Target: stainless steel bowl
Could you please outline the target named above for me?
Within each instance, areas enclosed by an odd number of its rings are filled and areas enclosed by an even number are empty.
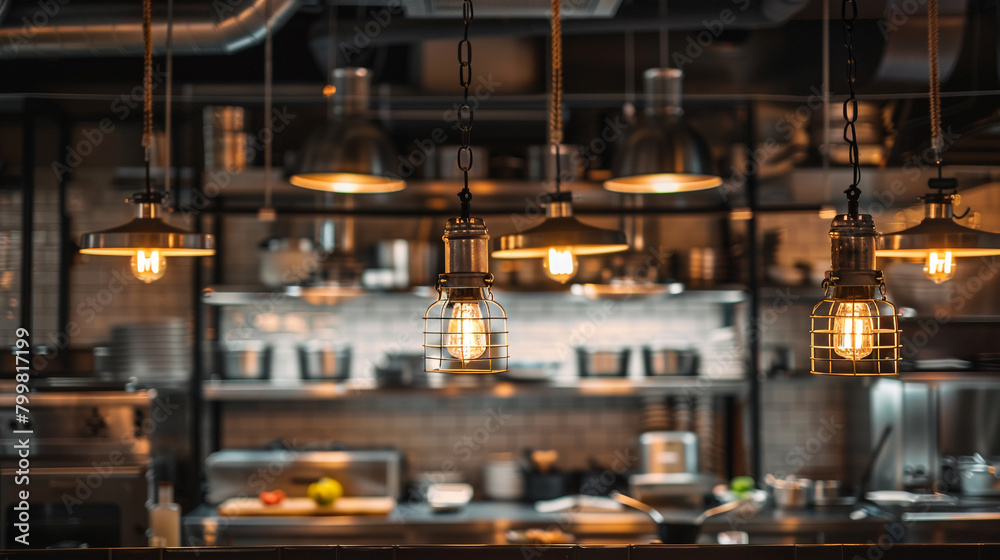
[[[805,509],[808,505],[812,482],[808,479],[790,477],[783,479],[775,479],[769,475],[767,482],[771,486],[776,505],[778,509],[789,511]]]
[[[352,354],[350,346],[336,344],[326,341],[310,341],[297,347],[298,353],[301,377],[305,380],[344,380],[350,376],[351,358]]]
[[[699,356],[696,350],[691,349],[653,348],[648,346],[643,348],[643,357],[646,376],[692,376],[698,374]]]
[[[592,349],[579,346],[576,350],[580,377],[627,377],[630,352],[630,348],[626,347],[615,349]]]
[[[226,341],[220,342],[220,347],[218,351],[218,362],[222,378],[228,380],[265,380],[270,378],[271,360],[271,347],[262,341],[253,340],[245,341]]]

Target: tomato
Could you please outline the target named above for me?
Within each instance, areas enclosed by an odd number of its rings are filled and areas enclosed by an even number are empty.
[[[259,499],[266,505],[276,505],[285,499],[286,495],[283,490],[277,489],[279,490],[261,492],[259,495]]]

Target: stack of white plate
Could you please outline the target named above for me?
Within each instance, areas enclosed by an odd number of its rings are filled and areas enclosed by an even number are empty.
[[[503,501],[521,500],[524,493],[524,483],[521,465],[516,459],[513,453],[491,453],[484,464],[483,469],[483,485],[484,493],[489,499]]]
[[[112,327],[111,358],[111,368],[117,379],[137,378],[140,383],[146,383],[162,381],[182,381],[188,379],[191,366],[191,343],[187,322],[180,318],[167,318],[137,323],[123,324]]]

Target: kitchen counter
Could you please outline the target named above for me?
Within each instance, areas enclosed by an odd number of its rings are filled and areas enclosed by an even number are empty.
[[[170,549],[145,548],[0,551],[0,558],[7,560],[37,560],[43,558],[58,558],[64,560],[215,560],[438,560],[444,558],[451,560],[700,560],[708,559],[761,560],[839,560],[849,558],[875,558],[915,560],[938,560],[944,558],[951,560],[978,559],[991,560],[1000,557],[1000,544],[966,544],[922,545],[902,544],[881,546],[875,545],[688,545],[586,546],[567,545],[521,546],[296,546],[270,547],[213,547]]]
[[[575,536],[575,542],[582,544],[625,544],[648,543],[655,541],[655,524],[640,512],[540,514],[531,505],[514,503],[474,502],[458,513],[435,513],[423,504],[398,506],[390,515],[383,517],[219,517],[214,507],[201,506],[183,519],[186,542],[193,545],[361,544],[386,543],[403,544],[506,544],[506,531],[534,528],[558,529]],[[860,543],[875,542],[886,533],[900,535],[903,542],[1000,541],[1000,523],[994,518],[941,519],[905,521],[892,527],[886,520],[871,517],[860,520],[849,519],[850,508],[785,512],[766,509],[749,518],[735,512],[710,519],[703,528],[701,542],[712,542],[719,531],[747,531],[752,543],[820,543],[829,542]],[[671,519],[694,519],[694,512],[667,517]]]

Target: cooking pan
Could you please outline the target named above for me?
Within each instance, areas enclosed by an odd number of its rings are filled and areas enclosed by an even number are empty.
[[[645,512],[657,525],[657,532],[661,542],[667,544],[692,544],[696,543],[703,523],[707,518],[716,515],[730,511],[740,506],[743,501],[735,500],[710,509],[702,513],[692,521],[675,521],[667,522],[660,512],[654,508],[635,499],[616,491],[609,493],[610,497],[623,504]]]

